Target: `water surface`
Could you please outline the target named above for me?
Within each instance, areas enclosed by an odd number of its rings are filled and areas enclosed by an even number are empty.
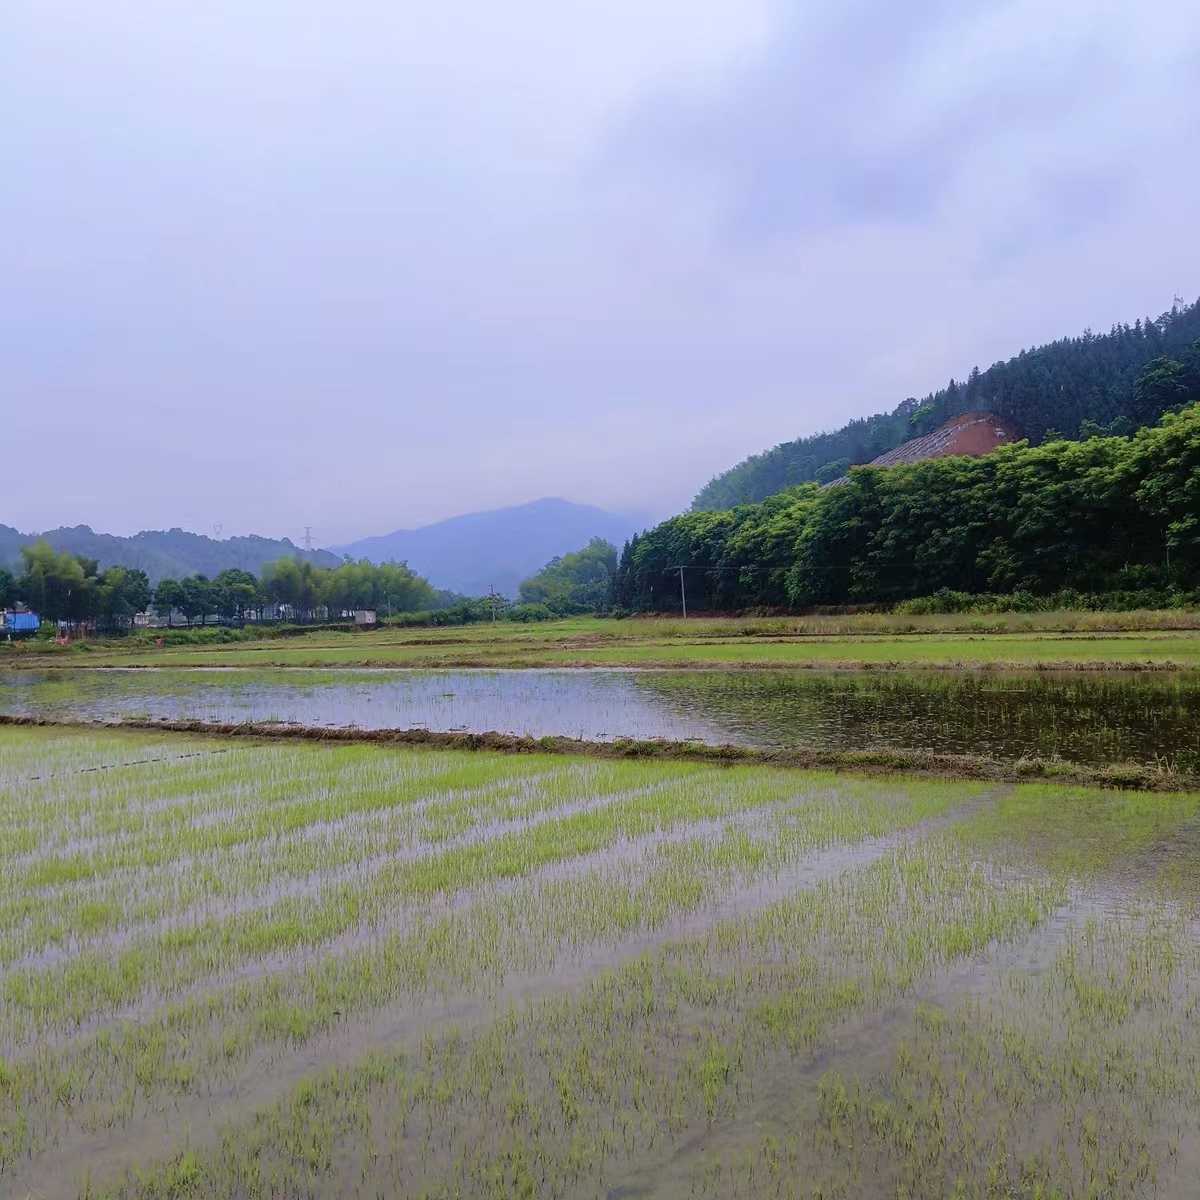
[[[1014,758],[1039,755],[1098,765],[1124,761],[1169,762],[1184,772],[1200,769],[1200,680],[1154,674],[899,674],[756,671],[720,672],[500,670],[494,671],[146,670],[0,672],[0,712],[113,720],[136,718],[232,722],[273,721],[318,726],[485,732],[611,740],[619,737],[687,739],[765,747],[811,746],[835,749],[898,747]]]

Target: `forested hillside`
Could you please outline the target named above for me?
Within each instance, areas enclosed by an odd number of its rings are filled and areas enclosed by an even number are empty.
[[[689,608],[714,610],[898,602],[944,590],[974,594],[1143,593],[1156,605],[1200,596],[1200,348],[1181,361],[1159,360],[1144,373],[1138,393],[1188,395],[1194,403],[1130,437],[1101,436],[1082,441],[1054,440],[1035,448],[1018,442],[985,456],[935,459],[889,468],[856,467],[837,489],[809,483],[732,511],[693,512],[673,518],[626,544],[615,579],[615,604],[629,610],[679,610],[681,566],[687,587]]]
[[[220,540],[174,528],[168,531],[144,531],[131,537],[95,533],[86,525],[55,529],[37,536],[24,534],[6,525],[0,525],[0,567],[17,568],[21,563],[21,548],[42,539],[57,551],[95,561],[101,570],[116,566],[145,572],[152,585],[165,578],[199,575],[213,577],[225,570],[239,570],[259,574],[266,563],[285,557],[302,556],[317,566],[334,568],[342,561],[340,557],[323,550],[301,551],[288,539],[276,540],[253,535]]]
[[[921,400],[909,397],[893,411],[853,421],[840,430],[798,439],[748,459],[710,481],[693,500],[692,511],[725,509],[762,500],[788,487],[809,481],[826,482],[843,474],[851,465],[865,463],[914,437],[928,433],[949,418],[970,411],[993,411],[1017,423],[1035,447],[1054,434],[1072,440],[1103,433],[1123,434],[1156,421],[1173,403],[1163,403],[1165,393],[1136,388],[1145,365],[1162,356],[1178,360],[1200,336],[1200,303],[1175,308],[1159,317],[1113,327],[1109,334],[1086,333],[1026,351],[985,371],[973,370],[965,382],[954,382]]]

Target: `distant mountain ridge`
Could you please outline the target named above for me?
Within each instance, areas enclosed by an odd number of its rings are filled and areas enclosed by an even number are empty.
[[[463,515],[428,526],[367,538],[334,549],[338,552],[377,563],[389,560],[406,561],[411,569],[429,580],[435,587],[468,595],[484,595],[491,586],[506,597],[515,598],[520,581],[534,574],[551,559],[580,549],[593,537],[602,537],[619,547],[649,523],[641,516],[615,514],[592,506],[576,504],[560,498],[546,498],[517,506]]]
[[[259,574],[264,564],[277,559],[299,555],[311,559],[316,565],[334,567],[341,563],[339,557],[325,550],[303,551],[286,538],[278,540],[251,535],[220,540],[174,528],[167,531],[143,531],[131,537],[96,533],[86,525],[58,528],[38,535],[24,534],[6,525],[0,525],[0,567],[18,568],[21,561],[20,548],[44,537],[56,550],[99,561],[100,570],[116,565],[145,571],[154,585],[164,578],[178,578],[201,573],[211,578],[224,569],[237,568]]]

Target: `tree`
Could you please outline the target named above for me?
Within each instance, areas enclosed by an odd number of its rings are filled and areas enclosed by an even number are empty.
[[[124,628],[131,624],[135,614],[146,610],[150,604],[152,595],[147,574],[143,571],[114,566],[99,576],[96,597],[96,614],[107,627],[115,629]]]
[[[168,628],[171,626],[173,612],[177,610],[182,613],[183,609],[187,602],[186,592],[179,580],[167,578],[160,581],[154,591],[153,598],[154,607],[160,618],[165,615],[167,619]]]
[[[182,591],[182,602],[177,606],[190,626],[197,617],[204,626],[207,616],[214,611],[214,600],[212,583],[203,575],[194,575],[181,581]]]
[[[268,596],[273,603],[291,608],[293,615],[298,615],[301,591],[301,580],[299,568],[295,558],[285,558],[264,565],[262,582]]]
[[[19,597],[47,621],[78,624],[91,616],[92,590],[96,586],[95,563],[64,553],[58,553],[42,538],[33,545],[21,548],[24,569],[17,588]]]
[[[235,568],[222,570],[212,582],[212,597],[214,608],[218,615],[227,620],[244,619],[245,613],[256,605],[259,594],[258,581],[252,573]]]
[[[522,604],[541,604],[557,615],[601,611],[612,604],[614,579],[617,571],[617,552],[615,547],[602,538],[593,538],[583,550],[553,559],[536,575],[520,584],[519,593]]]
[[[1134,389],[1135,401],[1133,416],[1140,424],[1149,424],[1163,414],[1176,411],[1194,399],[1200,390],[1200,340],[1189,354],[1181,356],[1182,361],[1167,357],[1159,357],[1149,363],[1139,377]]]
[[[378,610],[386,609],[389,615],[396,613],[424,611],[437,607],[439,600],[437,590],[425,579],[419,576],[409,568],[406,562],[386,562],[378,568],[378,586],[373,605]]]
[[[0,568],[0,608],[6,608],[16,600],[16,580],[11,571],[5,568]]]

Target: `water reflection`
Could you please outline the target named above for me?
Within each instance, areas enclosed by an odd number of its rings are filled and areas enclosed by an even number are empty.
[[[619,737],[690,739],[764,746],[810,745],[833,748],[910,747],[1011,758],[1033,755],[1090,763],[1170,761],[1185,772],[1200,768],[1200,681],[1187,676],[893,673],[587,671],[140,671],[0,673],[0,712],[114,719],[138,717],[219,721],[278,721],[318,725],[555,735],[601,740]]]

